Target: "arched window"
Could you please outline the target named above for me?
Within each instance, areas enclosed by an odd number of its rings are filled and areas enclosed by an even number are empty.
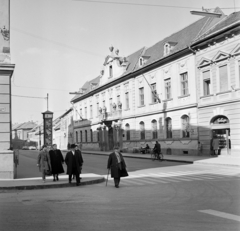
[[[143,140],[145,139],[145,125],[143,121],[141,121],[140,124],[140,139]]]
[[[90,129],[91,141],[92,143],[93,141],[93,133],[92,129]]]
[[[89,142],[87,140],[87,130],[85,130],[85,142]]]
[[[126,140],[130,140],[130,125],[128,123],[125,125],[126,135]]]
[[[82,135],[82,131],[80,131],[80,142],[83,142]]]
[[[76,143],[78,143],[78,132],[76,130]]]
[[[184,114],[181,118],[182,128],[182,136],[183,138],[190,137],[189,126],[189,116],[185,115]]]
[[[172,119],[168,117],[167,119],[166,117],[166,138],[172,138]]]
[[[152,120],[152,137],[153,139],[157,139],[158,137],[157,125],[157,121],[156,120]]]

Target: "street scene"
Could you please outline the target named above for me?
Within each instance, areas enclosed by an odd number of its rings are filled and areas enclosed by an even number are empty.
[[[195,231],[236,231],[240,229],[240,4],[237,0],[196,1],[156,0],[97,1],[87,0],[0,0],[0,191],[0,231],[42,230],[137,231],[142,230]]]

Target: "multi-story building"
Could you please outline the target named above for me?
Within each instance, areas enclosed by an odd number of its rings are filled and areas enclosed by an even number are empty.
[[[200,142],[203,143],[203,152],[208,153],[211,148],[211,141],[214,136],[217,136],[220,140],[221,153],[235,153],[240,150],[240,12],[236,12],[224,18],[218,23],[218,25],[210,29],[204,36],[199,38],[191,47],[196,51],[196,67],[198,91],[197,90],[198,106],[198,114],[199,136]]]
[[[207,35],[215,28],[224,27],[228,17],[224,15],[220,18],[213,18],[205,17],[177,32],[148,48],[143,48],[128,56],[124,57],[119,55],[119,50],[110,46],[110,54],[105,58],[104,67],[99,76],[91,81],[87,82],[83,86],[72,100],[74,107],[74,136],[75,142],[82,142],[83,148],[87,149],[112,150],[114,145],[119,145],[122,149],[126,148],[131,151],[138,147],[143,146],[147,143],[152,147],[157,139],[160,143],[165,153],[178,155],[183,154],[197,155],[198,151],[197,149],[199,140],[198,129],[198,106],[199,94],[197,94],[196,59],[200,55],[192,47],[205,40]],[[218,8],[216,12],[221,12]]]

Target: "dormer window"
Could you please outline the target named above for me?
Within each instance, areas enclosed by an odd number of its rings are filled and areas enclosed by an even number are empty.
[[[109,76],[110,78],[113,77],[113,69],[111,64],[109,67]]]
[[[177,42],[166,42],[164,45],[164,56],[169,55],[171,51],[171,49],[172,51],[175,46],[176,44],[177,46]]]
[[[144,63],[144,61],[142,57],[140,57],[139,62],[139,66],[142,67]]]
[[[167,42],[164,46],[164,56],[168,55],[170,52],[170,46]]]

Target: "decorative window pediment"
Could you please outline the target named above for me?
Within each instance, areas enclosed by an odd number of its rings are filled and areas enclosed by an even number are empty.
[[[225,52],[221,51],[217,51],[219,52],[214,56],[212,60],[213,62],[217,62],[228,58],[229,56],[229,54]]]
[[[236,44],[238,45],[232,50],[230,54],[233,56],[238,55],[240,54],[240,44]]]
[[[202,57],[200,61],[199,62],[198,67],[204,67],[202,66],[210,65],[211,64],[211,60],[203,57],[203,59]]]

